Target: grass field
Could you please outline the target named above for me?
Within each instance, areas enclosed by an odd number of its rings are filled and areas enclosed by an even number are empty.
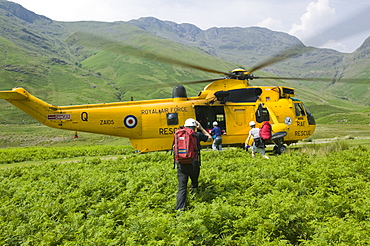
[[[7,245],[257,245],[365,245],[370,241],[369,211],[369,149],[362,147],[349,147],[346,143],[335,144],[324,153],[293,151],[287,154],[273,156],[268,160],[258,157],[253,159],[244,150],[231,148],[221,152],[203,150],[202,155],[202,166],[199,191],[188,195],[188,209],[179,215],[175,210],[177,182],[176,171],[173,167],[171,153],[161,152],[138,155],[122,150],[122,155],[109,158],[98,157],[71,159],[56,159],[51,147],[36,147],[43,150],[37,156],[31,148],[7,148],[0,151],[8,154],[13,149],[18,151],[21,157],[46,159],[26,166],[0,169],[0,245]],[[61,147],[57,157],[67,154],[73,155],[77,151],[85,151],[84,155],[106,154],[104,146],[96,148],[78,147]],[[114,154],[118,150],[116,146],[107,153]]]
[[[117,137],[95,134],[85,133],[78,133],[78,138],[74,138],[74,131],[61,130],[47,127],[41,124],[21,125],[0,125],[0,148],[15,147],[42,146],[74,146],[103,145],[107,144],[112,145],[129,145],[129,139]]]
[[[0,245],[7,245],[299,245],[364,245],[370,240],[369,225],[370,212],[368,207],[370,142],[368,125],[319,124],[314,135],[305,141],[289,146],[287,153],[282,155],[274,155],[268,146],[269,161],[258,157],[252,159],[250,154],[239,148],[226,148],[221,152],[202,150],[202,167],[199,192],[188,195],[188,210],[180,214],[175,211],[177,181],[171,153],[159,152],[136,155],[128,139],[80,132],[78,138],[73,138],[74,132],[55,129],[38,124],[25,125],[0,125]]]

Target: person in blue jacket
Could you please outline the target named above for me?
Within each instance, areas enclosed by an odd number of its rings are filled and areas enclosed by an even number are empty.
[[[219,122],[215,121],[213,123],[213,129],[211,131],[211,135],[212,135],[214,140],[212,145],[212,149],[221,151],[222,149],[222,132],[220,128],[219,126],[218,128],[218,123]]]

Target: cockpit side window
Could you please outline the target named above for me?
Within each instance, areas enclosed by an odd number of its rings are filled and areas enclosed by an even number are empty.
[[[300,103],[294,103],[295,108],[295,112],[296,116],[305,116],[306,114],[306,113],[302,104]]]
[[[298,117],[307,116],[308,121],[309,125],[316,125],[315,119],[313,115],[311,113],[302,102],[298,103],[294,103],[295,114],[297,118]]]
[[[309,125],[316,125],[315,119],[311,112],[310,112],[304,104],[302,104],[306,111],[308,119]]]

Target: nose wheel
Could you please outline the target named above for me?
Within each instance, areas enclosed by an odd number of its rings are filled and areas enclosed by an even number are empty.
[[[274,153],[279,155],[286,152],[287,147],[283,144],[283,140],[284,138],[287,134],[287,132],[283,131],[275,133],[272,136],[272,140],[275,145],[273,149]]]
[[[273,149],[275,153],[279,155],[286,152],[287,147],[285,145],[281,144],[276,144]]]

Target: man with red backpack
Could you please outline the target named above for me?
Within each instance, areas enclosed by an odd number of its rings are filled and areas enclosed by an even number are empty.
[[[253,121],[252,120],[249,124],[251,128],[248,137],[246,141],[246,149],[250,148],[250,146],[248,144],[251,138],[255,139],[254,140],[252,146],[252,158],[256,157],[255,156],[255,153],[259,152],[262,156],[263,158],[268,159],[270,158],[265,154],[265,150],[266,146],[265,147],[265,142],[261,135],[259,135],[263,133],[265,135],[264,131],[261,132],[260,128],[256,128],[256,123]]]
[[[184,127],[176,131],[174,135],[174,144],[173,148],[175,165],[177,165],[178,184],[178,188],[176,210],[185,210],[186,204],[187,188],[187,184],[190,176],[191,182],[191,188],[194,189],[198,188],[198,178],[199,178],[201,162],[200,157],[200,141],[208,142],[212,141],[212,136],[203,128],[199,122],[189,117],[184,123]],[[200,130],[202,132],[197,132],[196,129]]]

